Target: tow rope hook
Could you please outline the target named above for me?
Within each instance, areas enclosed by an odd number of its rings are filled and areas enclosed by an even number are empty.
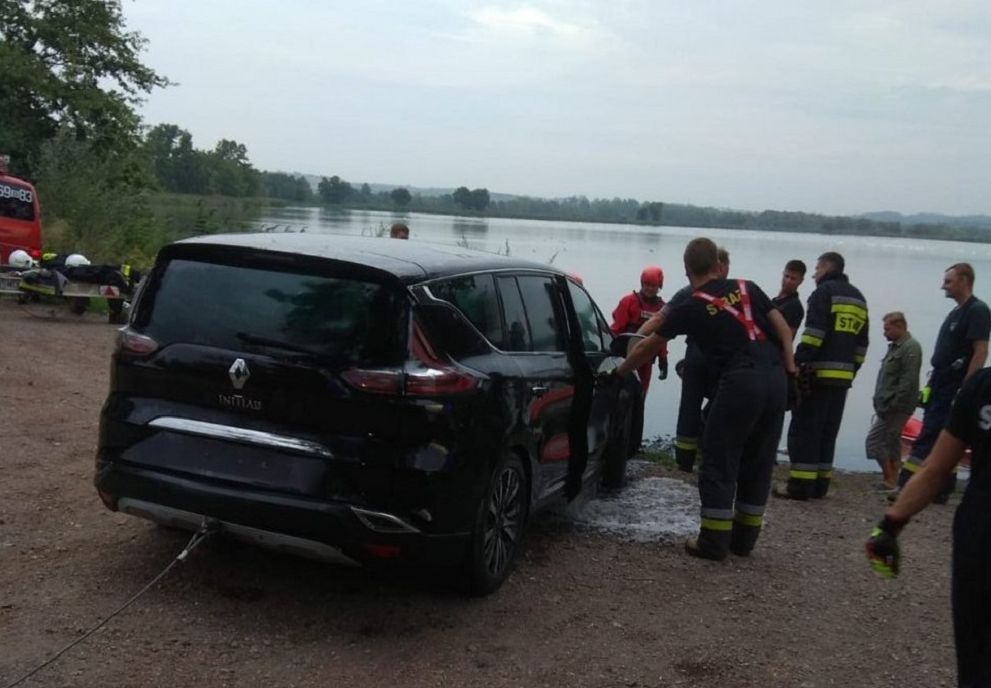
[[[85,633],[62,648],[51,657],[3,688],[14,688],[27,680],[43,669],[52,664],[68,651],[94,634],[115,617],[127,608],[169,573],[176,564],[185,562],[194,549],[207,539],[222,529],[221,521],[208,517],[204,517],[199,529],[195,532],[181,551],[169,562],[167,566],[150,581],[105,618]]]

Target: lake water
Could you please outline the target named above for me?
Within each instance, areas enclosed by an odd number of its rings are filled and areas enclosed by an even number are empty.
[[[470,248],[503,253],[556,266],[579,275],[608,318],[621,296],[637,288],[641,269],[648,264],[660,265],[666,273],[662,296],[666,298],[686,284],[681,256],[687,240],[699,236],[708,236],[731,252],[731,276],[754,280],[771,296],[777,295],[783,264],[794,257],[805,261],[811,271],[800,291],[803,302],[815,287],[810,275],[817,256],[829,249],[844,255],[850,280],[865,294],[871,315],[871,344],[867,358],[849,394],[837,446],[836,465],[851,470],[876,470],[876,465],[863,457],[863,441],[872,417],[871,398],[880,360],[888,347],[881,331],[881,315],[896,309],[905,312],[911,333],[920,341],[924,351],[923,381],[939,326],[954,304],[940,291],[944,269],[955,262],[971,262],[977,274],[976,294],[987,302],[991,299],[991,245],[902,239],[706,229],[463,217],[360,211],[332,211],[321,208],[285,208],[269,210],[260,224],[277,231],[300,231],[355,235],[377,235],[396,220],[410,224],[412,240],[450,244],[467,243]],[[646,403],[645,436],[674,435],[680,387],[673,373],[666,382],[653,381]],[[684,341],[680,338],[670,344],[672,362],[683,356]]]

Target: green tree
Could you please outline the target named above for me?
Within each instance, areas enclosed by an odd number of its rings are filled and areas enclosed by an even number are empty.
[[[209,155],[211,178],[211,188],[213,192],[228,196],[243,197],[256,195],[260,185],[257,171],[249,163],[246,146],[233,140],[221,139]]]
[[[483,188],[472,189],[470,193],[470,202],[472,208],[479,211],[483,211],[488,207],[490,200],[490,195],[487,189]]]
[[[408,206],[412,199],[411,193],[405,188],[395,188],[390,193],[391,200],[398,206],[403,207]]]
[[[3,121],[0,131],[0,150],[11,154],[15,170],[31,173],[31,161],[37,160],[43,142],[53,139],[61,129],[90,142],[94,153],[125,148],[137,142],[140,119],[133,109],[143,94],[168,85],[168,80],[142,64],[138,58],[146,42],[138,33],[125,31],[119,0],[0,0],[0,111]]]
[[[473,202],[471,192],[466,186],[460,186],[452,194],[452,198],[455,204],[465,209],[471,209],[473,206]]]
[[[214,153],[218,159],[231,162],[241,166],[246,166],[250,165],[248,159],[246,146],[233,140],[221,139],[215,146]]]
[[[664,203],[658,202],[645,202],[637,208],[635,216],[637,221],[648,222],[655,224],[660,224],[663,210]]]
[[[302,175],[292,175],[280,172],[261,172],[260,179],[263,192],[268,197],[298,202],[308,202],[312,200],[313,193],[308,181]]]
[[[458,188],[452,193],[451,197],[454,203],[464,209],[469,210],[484,211],[488,206],[490,202],[490,195],[487,189],[481,188],[470,190],[467,187],[463,186]]]
[[[318,186],[318,194],[320,198],[324,203],[333,204],[341,204],[353,195],[353,189],[350,183],[343,180],[338,176],[335,175],[329,178],[323,177]]]
[[[144,141],[144,148],[150,162],[151,168],[161,187],[168,191],[177,193],[206,194],[211,193],[209,162],[205,153],[194,149],[191,134],[174,124],[160,124],[148,131]]]

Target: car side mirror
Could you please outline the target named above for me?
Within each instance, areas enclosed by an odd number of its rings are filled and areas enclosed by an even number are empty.
[[[610,351],[611,355],[625,358],[629,350],[634,343],[646,337],[635,333],[622,333],[614,337],[610,345]]]

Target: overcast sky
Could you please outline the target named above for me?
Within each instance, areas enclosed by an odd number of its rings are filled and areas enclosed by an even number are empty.
[[[797,1],[553,0],[513,3],[442,0],[281,0],[139,0],[123,3],[128,26],[149,39],[144,61],[178,85],[152,93],[142,109],[147,124],[171,122],[191,131],[197,148],[210,148],[222,137],[244,142],[257,168],[339,176],[350,181],[449,187],[464,185],[500,192],[547,196],[621,197],[761,210],[767,208],[846,213],[891,209],[904,212],[991,213],[991,4],[985,0]]]

